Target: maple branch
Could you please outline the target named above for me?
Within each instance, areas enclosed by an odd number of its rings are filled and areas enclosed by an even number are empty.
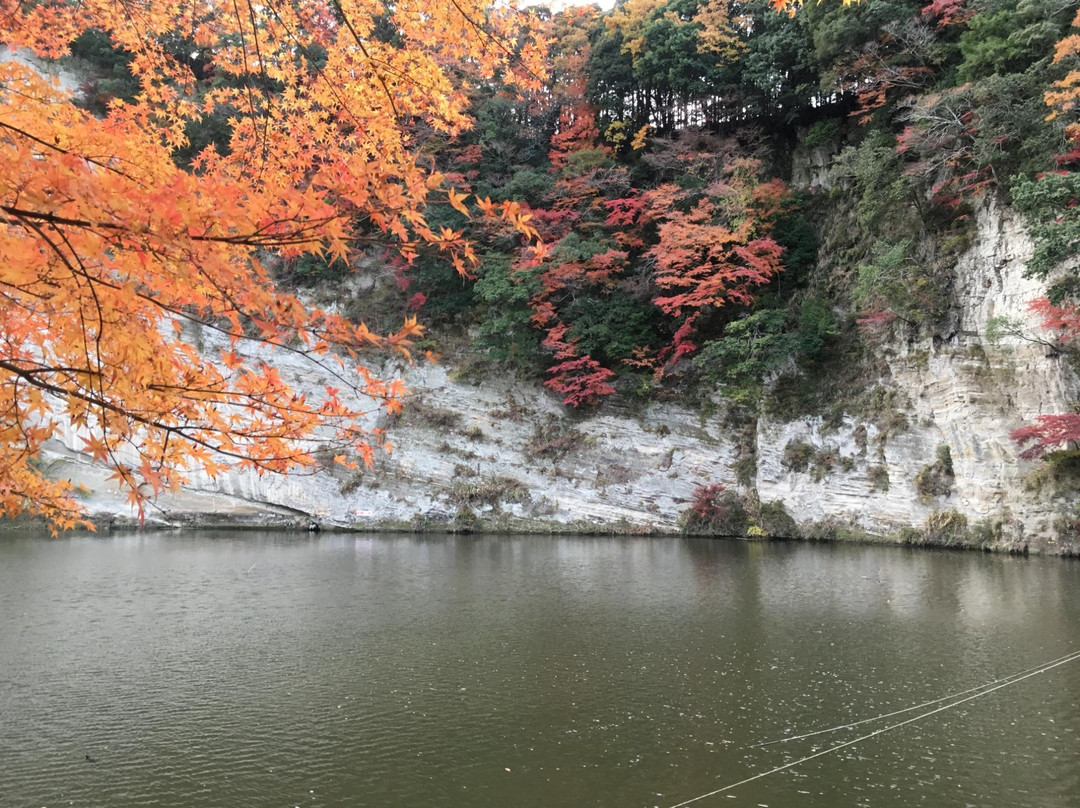
[[[542,81],[542,77],[538,76],[524,64],[523,60],[518,56],[507,46],[502,41],[483,26],[478,23],[462,8],[458,0],[451,0],[451,3],[476,32],[485,38],[493,42],[511,57],[510,61],[517,64],[527,73],[538,81]]]
[[[332,0],[332,6],[339,15],[366,59],[372,61],[370,54],[338,0]],[[392,94],[385,80],[377,70],[373,70],[373,73],[381,85],[391,106],[392,111],[395,117],[400,117],[400,113]]]
[[[327,77],[324,70],[316,65],[312,65],[319,78],[323,80],[341,109],[345,112],[357,128],[362,128],[362,124],[355,114],[342,97],[337,85]],[[272,3],[266,7],[283,28],[298,48],[304,51],[307,47],[280,15]]]
[[[51,366],[45,365],[39,362],[35,362],[36,367],[23,368],[20,375],[27,375],[57,373],[71,373],[92,374],[96,372],[86,368],[82,368],[71,366]],[[32,361],[27,359],[10,360],[13,362],[27,362]]]
[[[262,396],[251,393],[223,388],[219,389],[209,388],[194,388],[177,385],[150,383],[147,388],[159,392],[168,392],[178,398],[204,403],[208,400],[206,396],[213,396],[213,402],[241,406],[248,406],[243,403],[247,401],[272,406],[275,410],[294,414],[315,415],[319,414],[320,410],[314,407],[293,407],[278,403],[267,402]],[[369,415],[375,410],[359,410],[354,413],[357,417]],[[196,393],[205,394],[204,396],[186,395],[184,393]],[[247,434],[242,432],[233,434]]]
[[[319,228],[336,219],[343,218],[346,214],[337,214],[326,218],[313,220],[305,227],[298,228],[290,238],[263,238],[259,235],[273,227],[286,222],[296,222],[295,218],[279,220],[266,224],[247,234],[234,236],[186,235],[191,241],[267,248],[316,244],[320,240],[310,235],[304,236],[305,231],[317,232]],[[111,222],[93,222],[82,219],[76,219],[42,211],[27,210],[9,205],[0,205],[0,210],[15,218],[4,222],[12,225],[22,220],[42,221],[54,225],[63,225],[93,231],[99,229],[128,234],[132,232],[129,227]]]
[[[138,297],[169,313],[217,331],[233,338],[251,342],[286,351],[302,357],[355,392],[362,392],[356,384],[331,366],[317,358],[312,351],[293,347],[280,340],[267,337],[255,337],[242,333],[236,333],[163,302],[150,295],[136,291]],[[78,264],[78,269],[36,223],[26,221],[25,225],[35,231],[57,256],[73,276],[84,278],[93,297],[98,311],[99,325],[95,339],[96,348],[97,371],[92,371],[90,355],[86,355],[87,366],[86,371],[97,376],[100,396],[105,396],[102,386],[102,368],[104,364],[100,352],[100,340],[105,322],[94,284],[99,284],[118,291],[121,285],[95,276],[87,269],[64,235],[60,233]],[[196,264],[202,277],[214,287],[235,313],[249,323],[253,323],[255,318],[226,290],[211,276]],[[313,329],[314,335],[320,333],[317,329]],[[84,347],[88,341],[84,336]]]
[[[231,0],[237,22],[237,29],[241,45],[240,50],[246,75],[251,75],[247,57],[247,47],[239,8],[236,0]],[[267,107],[263,115],[262,162],[265,163],[269,150],[269,140],[268,127],[271,102],[268,89],[263,81],[263,90],[267,103]],[[257,29],[253,10],[250,3],[246,3],[251,18],[252,30],[257,57],[259,61],[261,78],[266,79],[266,74],[258,41]],[[244,84],[252,119],[257,117],[254,101],[249,80]]]
[[[0,120],[0,128],[6,129],[42,146],[64,155],[75,156],[89,163],[105,170],[113,172],[145,188],[145,183],[118,169],[109,162],[103,162],[82,154],[76,154],[53,143],[48,142],[22,129]],[[0,91],[6,91],[6,88],[0,87]]]
[[[36,232],[39,236],[49,247],[76,279],[80,275],[89,278],[89,274],[81,258],[71,245],[62,231],[56,229],[65,242],[71,252],[81,271],[77,271],[71,261],[55,243],[45,233],[42,227],[32,222],[26,225]],[[100,302],[92,283],[88,287],[93,297],[98,316],[98,328],[95,340],[95,353],[97,361],[97,375],[100,395],[104,397],[104,389],[102,385],[102,371],[103,364],[100,349],[101,334],[104,326],[104,318]],[[83,349],[88,371],[91,365],[85,320],[82,307],[79,307],[79,315],[83,337]]]
[[[0,0],[0,40],[54,57],[87,30],[101,32],[124,58],[141,90],[99,119],[77,108],[76,97],[51,89],[29,69],[8,70],[14,80],[0,90],[0,146],[5,153],[0,210],[0,425],[0,513],[39,512],[65,528],[80,506],[29,462],[66,424],[87,441],[87,454],[111,467],[141,513],[148,489],[179,485],[189,468],[216,474],[224,457],[261,472],[311,466],[312,445],[353,445],[366,461],[384,433],[363,426],[380,405],[394,411],[400,406],[401,382],[385,380],[358,363],[357,352],[370,346],[406,354],[419,328],[410,316],[398,332],[382,337],[275,288],[259,249],[279,249],[286,255],[396,242],[411,255],[423,245],[452,253],[456,266],[475,257],[460,233],[430,228],[425,216],[426,200],[442,181],[434,167],[420,166],[409,115],[452,134],[468,123],[465,80],[474,75],[525,80],[515,65],[536,55],[531,43],[518,47],[516,33],[529,25],[483,8],[478,0],[423,0],[414,8],[331,0],[331,4],[293,0],[267,6],[252,0],[214,0],[177,7],[166,0],[94,0],[90,2]],[[175,150],[194,138],[188,124],[221,113],[232,132],[228,154],[201,151],[189,172],[175,166]],[[295,353],[343,391],[305,392],[288,382],[250,346]],[[212,330],[222,353],[203,355],[187,340],[186,323]],[[506,205],[503,218],[529,237],[525,215]],[[385,40],[377,31],[381,13],[401,36]]]
[[[265,457],[256,457],[227,449],[190,433],[189,430],[212,433],[236,434],[198,424],[171,424],[141,415],[137,412],[99,397],[78,387],[70,388],[42,380],[0,357],[0,369],[19,377],[32,386],[60,398],[74,398],[131,420],[143,426],[169,434],[175,434],[184,440],[213,452],[254,466],[266,471],[277,472],[272,464],[281,462],[292,463],[308,458],[308,452],[303,452]],[[269,437],[280,437],[274,433],[251,432],[250,436]],[[118,464],[117,469],[123,468],[123,464]]]

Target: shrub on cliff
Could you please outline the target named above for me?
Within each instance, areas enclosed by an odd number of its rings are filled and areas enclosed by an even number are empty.
[[[723,484],[709,484],[695,489],[691,506],[680,516],[680,525],[686,534],[701,535],[745,536],[750,525],[749,515],[743,501],[735,491],[727,490]]]

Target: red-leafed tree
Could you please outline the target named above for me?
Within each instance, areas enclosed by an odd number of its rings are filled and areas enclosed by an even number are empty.
[[[962,25],[966,23],[975,15],[976,11],[969,6],[968,0],[931,0],[921,11],[920,15],[923,19],[933,21],[937,27],[944,28],[955,25]]]
[[[699,317],[705,312],[731,306],[745,307],[752,303],[758,289],[772,281],[783,269],[781,246],[771,236],[772,223],[790,203],[790,193],[781,181],[759,182],[760,164],[753,160],[738,159],[719,167],[719,176],[702,192],[667,184],[644,194],[647,205],[637,216],[637,226],[655,225],[656,240],[644,253],[654,266],[654,305],[678,322],[671,345],[661,350],[656,357],[658,374],[698,349],[692,339]],[[626,203],[612,210],[612,216],[627,216]],[[699,154],[695,159],[702,161],[709,159]]]
[[[540,291],[530,300],[533,325],[546,332],[541,346],[552,354],[555,364],[549,368],[545,386],[563,396],[567,406],[588,405],[616,391],[608,383],[616,374],[582,349],[565,318],[567,308],[583,296],[610,294],[629,257],[601,227],[607,214],[603,200],[615,190],[625,191],[628,186],[625,169],[616,166],[610,149],[601,143],[595,112],[586,99],[586,71],[589,54],[587,32],[596,14],[590,9],[572,9],[558,16],[553,24],[560,30],[554,56],[552,102],[559,113],[548,153],[550,172],[558,178],[546,206],[530,209],[531,222],[543,240],[543,247],[526,249],[518,261],[518,270],[537,280]]]
[[[668,172],[698,178],[687,187],[670,182],[648,190],[630,189],[626,173],[590,139],[559,142],[556,190],[548,208],[535,210],[533,222],[545,240],[546,256],[529,264],[542,289],[532,300],[533,323],[547,332],[543,345],[556,358],[547,386],[563,394],[568,405],[591,403],[611,392],[616,369],[582,349],[575,315],[585,298],[614,300],[616,296],[632,296],[650,309],[667,341],[629,349],[614,361],[661,377],[697,350],[702,316],[715,322],[722,309],[737,310],[752,304],[759,289],[774,280],[783,268],[781,246],[771,237],[772,223],[792,206],[790,192],[780,180],[760,181],[760,163],[744,157],[732,143],[709,137],[686,137],[674,142],[654,144],[656,154],[645,157],[662,177]],[[565,143],[574,142],[576,150],[566,151]]]
[[[910,105],[904,116],[908,124],[897,139],[897,151],[911,159],[906,172],[909,176],[919,177],[930,185],[930,195],[934,203],[953,206],[984,192],[995,180],[992,164],[978,157],[981,126],[979,88],[969,83],[937,93],[926,94]],[[1008,141],[1008,135],[1004,133],[996,140],[999,146]]]
[[[1022,448],[1021,457],[1025,459],[1041,459],[1058,450],[1073,448],[1080,440],[1080,413],[1044,415],[1037,417],[1034,423],[1013,431],[1009,436]],[[1030,311],[1039,317],[1041,326],[1052,336],[1049,342],[1054,348],[1069,351],[1080,338],[1080,309],[1070,305],[1056,305],[1046,298],[1033,300],[1029,305]]]
[[[1075,447],[1080,441],[1080,414],[1071,413],[1067,414],[1037,416],[1036,422],[1011,432],[1010,436],[1023,450],[1020,455],[1023,459],[1042,459],[1056,450]]]

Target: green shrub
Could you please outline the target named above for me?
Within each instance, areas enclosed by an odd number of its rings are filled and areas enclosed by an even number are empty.
[[[506,361],[526,370],[536,369],[542,335],[533,327],[530,301],[541,288],[533,273],[513,271],[511,256],[500,253],[490,253],[484,257],[481,265],[477,270],[477,278],[472,287],[475,300],[478,304],[479,326],[476,343],[478,349],[497,361]]]
[[[830,307],[825,299],[815,296],[806,296],[800,306],[794,347],[797,354],[801,359],[811,359],[817,356],[826,344],[827,339],[837,334],[837,323]]]
[[[1080,504],[1073,503],[1062,508],[1053,520],[1053,526],[1060,540],[1071,543],[1080,540]]]
[[[756,520],[768,536],[776,538],[793,538],[799,536],[799,529],[795,521],[786,510],[782,502],[778,501],[760,503],[760,509]]]
[[[876,491],[887,492],[889,489],[889,474],[886,465],[878,465],[868,468],[867,473],[871,486],[871,491]]]
[[[499,195],[504,199],[527,202],[531,207],[538,207],[542,205],[547,197],[554,190],[555,184],[554,178],[550,172],[537,169],[525,169],[516,172],[501,190]]]
[[[937,511],[930,514],[926,521],[923,533],[926,543],[934,546],[953,547],[966,546],[969,542],[968,520],[964,515],[955,510]]]
[[[900,528],[897,534],[897,539],[901,544],[920,546],[925,544],[925,536],[923,532],[915,528],[909,526],[905,526]]]
[[[806,472],[814,456],[814,449],[810,444],[803,441],[790,441],[784,448],[782,460],[782,466],[793,472]]]
[[[1024,215],[1035,246],[1034,253],[1027,266],[1027,272],[1044,279],[1062,262],[1074,256],[1080,243],[1080,208],[1072,203],[1080,196],[1080,171],[1067,173],[1047,172],[1036,179],[1018,178],[1012,188],[1012,202]],[[1066,291],[1075,292],[1075,284],[1059,281],[1051,289],[1051,299],[1061,299]],[[1074,280],[1074,274],[1067,279]]]
[[[988,549],[1001,543],[1004,537],[1004,530],[1007,519],[1007,513],[1003,513],[983,519],[973,525],[970,530],[971,544],[980,548]]]
[[[1024,490],[1035,491],[1047,489],[1056,494],[1070,495],[1080,489],[1080,450],[1060,450],[1047,454],[1043,461],[1024,481]]]
[[[1021,4],[1021,8],[1002,9],[993,13],[984,12],[975,15],[967,24],[967,30],[960,35],[958,46],[964,60],[958,69],[958,78],[963,82],[1004,74],[1022,72],[1033,62],[1052,49],[1061,32],[1060,27],[1044,19],[1034,19],[1030,12],[1038,8],[1039,2]]]
[[[750,526],[750,518],[744,503],[736,492],[728,490],[721,484],[713,484],[699,487],[694,491],[692,505],[680,516],[680,523],[684,532],[695,535],[745,536]]]
[[[80,72],[89,73],[87,80],[83,83],[81,104],[89,111],[96,115],[103,116],[107,113],[108,105],[113,99],[132,103],[141,90],[141,85],[131,71],[132,54],[113,45],[111,39],[105,32],[95,29],[89,29],[82,32],[69,46],[70,54],[85,65]]]
[[[819,121],[810,126],[806,134],[803,139],[803,143],[807,148],[811,149],[835,143],[838,138],[840,129],[839,121],[834,118]]]
[[[840,463],[841,459],[836,449],[831,447],[826,447],[814,452],[811,461],[811,466],[810,470],[812,479],[816,482],[820,482],[825,477],[833,471]]]
[[[980,523],[973,532],[966,517],[954,509],[946,511],[934,511],[927,518],[921,529],[906,527],[899,530],[898,539],[905,544],[956,548],[985,546],[990,536],[994,535],[995,527]],[[999,537],[1001,527],[999,522],[996,529]]]
[[[782,367],[788,360],[794,348],[792,335],[784,332],[788,314],[784,309],[763,308],[726,324],[722,337],[705,342],[697,356],[693,358],[692,365],[706,384],[721,385],[726,396],[740,404],[755,405],[760,397],[762,380],[768,374]]]
[[[786,278],[801,283],[817,262],[819,243],[817,232],[802,209],[787,212],[779,216],[773,226],[772,236],[784,249],[783,260]]]
[[[935,462],[924,466],[915,477],[914,485],[921,501],[925,501],[937,497],[948,497],[952,492],[955,479],[953,469],[951,454],[949,447],[943,444],[937,448],[937,458]]]
[[[843,149],[837,157],[830,171],[830,178],[835,186],[851,189],[855,202],[854,215],[859,226],[869,233],[875,233],[880,238],[895,238],[919,231],[919,219],[917,209],[913,204],[917,199],[910,178],[905,175],[903,161],[897,153],[894,137],[886,132],[872,132],[861,144]]]
[[[954,474],[950,447],[945,444],[941,444],[936,449],[936,454],[937,462],[948,476],[952,476]]]
[[[947,300],[947,277],[936,274],[933,268],[918,257],[916,247],[911,239],[904,238],[894,242],[879,240],[873,246],[870,259],[859,267],[857,280],[852,291],[852,301],[863,311],[886,311],[910,323],[920,323],[935,319],[944,308]]]
[[[649,303],[616,290],[607,295],[599,296],[584,294],[576,298],[566,309],[564,317],[569,324],[568,337],[576,342],[577,350],[580,355],[588,354],[605,366],[617,367],[639,347],[652,347],[657,341],[656,308]]]
[[[751,453],[742,453],[731,465],[731,470],[735,475],[739,483],[745,487],[749,487],[752,485],[757,473],[757,458],[755,454]]]

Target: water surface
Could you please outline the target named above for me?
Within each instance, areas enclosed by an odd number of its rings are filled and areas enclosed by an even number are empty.
[[[882,548],[665,539],[145,534],[102,538],[0,539],[0,806],[342,806],[462,808],[596,806],[669,806],[878,728],[877,724],[794,743],[752,748],[758,742],[866,718],[996,679],[1080,648],[1080,563]],[[1080,660],[919,722],[699,802],[694,806],[997,806],[1080,807]]]

